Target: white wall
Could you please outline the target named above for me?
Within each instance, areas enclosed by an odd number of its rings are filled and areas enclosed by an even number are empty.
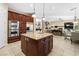
[[[7,42],[7,31],[8,33],[7,28],[8,14],[8,8],[7,4],[0,3],[0,48],[4,46]]]
[[[67,22],[74,22],[74,20],[68,20],[70,19],[66,20],[60,20],[54,21],[50,21],[50,25],[57,26],[64,26],[64,23]]]

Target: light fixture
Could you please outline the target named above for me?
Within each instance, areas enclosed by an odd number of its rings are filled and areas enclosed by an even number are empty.
[[[43,15],[42,20],[45,20],[45,4],[43,2]]]
[[[45,20],[45,17],[43,17],[42,20]]]
[[[44,33],[45,27],[44,29],[45,23],[44,24],[45,19],[45,12],[44,14],[45,5],[43,3],[43,12],[42,23],[42,33]]]
[[[36,17],[35,12],[34,14],[33,12],[32,17]]]
[[[36,17],[35,12],[35,4],[33,4],[33,10],[32,17]]]
[[[77,7],[76,7],[69,10],[74,11],[75,15],[74,13],[74,21],[78,20],[77,19],[76,12]]]

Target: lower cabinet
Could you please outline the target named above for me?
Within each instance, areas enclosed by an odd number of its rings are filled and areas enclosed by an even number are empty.
[[[10,43],[15,42],[20,40],[20,37],[18,36],[14,36],[16,37],[8,37],[8,43]]]
[[[21,36],[21,48],[23,53],[28,56],[43,56],[48,55],[51,51],[53,47],[53,37],[52,36],[48,36],[48,37],[37,40],[34,40],[34,39],[23,36]]]
[[[40,56],[43,55],[41,56],[48,55],[50,53],[53,47],[53,38],[54,37],[51,36],[47,37],[43,39],[42,38],[39,42],[39,54]]]
[[[21,37],[21,48],[23,53],[28,56],[32,56],[37,55],[37,49],[36,51],[37,47],[37,42],[29,38],[22,36]]]
[[[29,42],[25,41],[25,37],[23,36],[21,36],[21,48],[24,54],[28,53],[27,52],[27,43]]]

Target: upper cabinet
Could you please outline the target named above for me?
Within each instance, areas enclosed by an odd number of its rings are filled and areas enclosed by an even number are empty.
[[[26,21],[29,22],[33,22],[33,18],[31,16],[27,17],[29,16],[26,16]]]
[[[12,17],[12,13],[10,12],[8,12],[8,20],[11,20],[12,19],[11,15]]]
[[[8,20],[16,20],[29,22],[33,22],[33,19],[31,15],[25,15],[14,12],[10,11],[8,11],[8,17],[9,15]]]
[[[8,16],[9,21],[10,20],[18,20],[18,14],[10,11],[8,13],[9,18]]]

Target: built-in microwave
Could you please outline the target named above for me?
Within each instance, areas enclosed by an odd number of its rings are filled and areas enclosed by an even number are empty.
[[[9,22],[9,26],[8,24],[9,28],[9,35],[7,36],[11,37],[15,36],[19,36],[19,21],[11,20]]]

